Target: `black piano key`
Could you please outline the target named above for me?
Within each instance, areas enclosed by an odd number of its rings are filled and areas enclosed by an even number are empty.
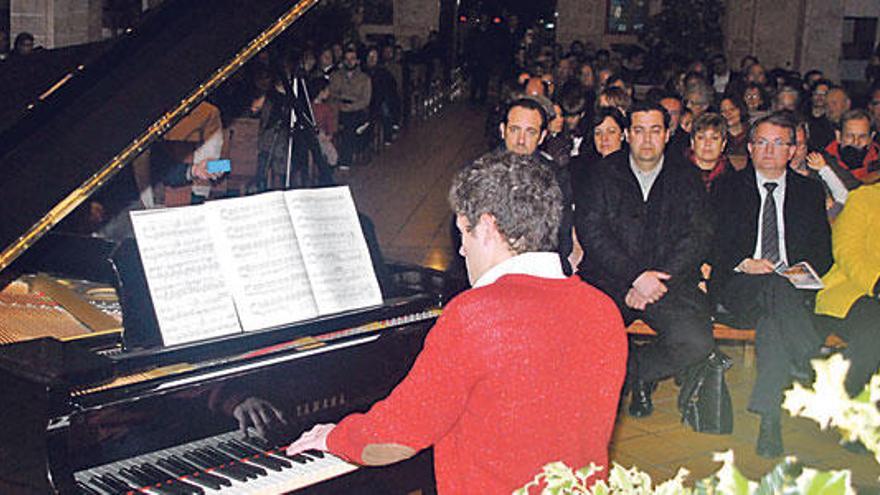
[[[172,455],[165,459],[159,460],[171,468],[175,468],[179,469],[180,476],[186,476],[192,479],[197,479],[203,482],[208,483],[208,487],[217,490],[222,486],[232,486],[232,482],[222,476],[204,471],[176,456]],[[217,485],[216,488],[210,485]]]
[[[294,454],[296,455],[289,456],[287,457],[296,462],[300,464],[306,464],[310,462],[313,462],[314,460],[308,457],[301,454]]]
[[[165,459],[159,459],[155,462],[159,467],[178,477],[185,477],[187,482],[201,485],[218,491],[222,485],[217,482],[202,476],[202,473],[200,473],[195,470],[182,469]]]
[[[257,449],[252,449],[244,448],[230,441],[231,442],[221,442],[217,444],[217,447],[232,455],[243,458],[246,457],[263,454],[264,453],[256,450]]]
[[[183,480],[177,479],[173,479],[169,485],[175,486],[184,492],[191,495],[204,495],[204,490],[200,487],[190,484]],[[151,475],[154,479],[165,480],[169,480],[168,474],[152,465],[148,463],[144,463],[139,467],[145,472]]]
[[[267,474],[266,470],[256,466],[242,463],[219,450],[212,447],[205,447],[201,450],[214,458],[221,460],[221,463],[227,463],[230,465],[243,470],[252,474],[254,478],[261,476],[266,476]]]
[[[107,493],[124,493],[115,488],[110,485],[106,484],[103,480],[96,475],[92,477],[89,481],[89,483],[101,490]]]
[[[219,443],[217,448],[239,458],[247,458],[248,463],[253,463],[274,471],[282,471],[284,467],[281,463],[268,457],[261,453],[255,454],[251,454],[241,449],[227,443]]]
[[[144,487],[150,484],[148,480],[142,478],[141,475],[133,471],[128,468],[121,468],[118,472],[119,476],[123,478],[129,482],[134,484],[139,487]]]
[[[260,451],[238,440],[233,439],[225,444],[236,447],[240,449],[248,455],[260,455],[273,461],[284,468],[289,468],[293,465],[285,459],[281,457],[281,454],[277,455],[273,455],[266,451]]]
[[[221,466],[225,469],[236,471],[247,478],[257,478],[256,474],[229,463],[229,462],[210,453],[201,448],[199,449],[195,449],[192,453],[198,456],[206,462],[214,466],[220,467]]]
[[[325,457],[325,453],[319,450],[314,449],[311,449],[304,451],[304,454],[321,459]]]
[[[248,436],[241,438],[241,441],[252,445],[256,448],[262,450],[269,450],[272,446],[264,438],[257,436]]]
[[[119,475],[143,488],[148,488],[163,495],[182,495],[181,493],[156,482],[148,475],[141,470],[136,466],[130,466],[127,468],[123,468],[119,470]]]
[[[233,439],[226,443],[229,445],[234,446],[251,455],[264,454],[266,450],[257,449],[250,445],[241,441]]]
[[[129,484],[110,473],[106,473],[101,475],[101,479],[107,484],[122,493],[136,490],[136,487]]]
[[[289,468],[293,465],[289,461],[283,458],[279,455],[273,455],[266,453],[268,454],[263,454],[267,457],[277,462],[285,468]]]
[[[76,480],[77,493],[81,495],[102,495],[102,493],[90,487],[84,483]]]
[[[241,482],[248,482],[249,477],[240,471],[235,469],[231,469],[227,467],[220,467],[209,460],[208,461],[195,452],[191,451],[183,454],[186,459],[205,469],[214,469],[223,475]]]

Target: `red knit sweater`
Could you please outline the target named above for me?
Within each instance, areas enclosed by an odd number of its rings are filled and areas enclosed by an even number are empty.
[[[419,450],[433,445],[438,494],[509,494],[536,476],[544,464],[560,460],[577,469],[592,462],[607,467],[607,454],[626,366],[627,348],[625,332],[619,311],[606,295],[577,278],[551,279],[507,274],[491,285],[467,291],[451,301],[427,337],[425,345],[408,375],[385,399],[375,404],[366,414],[349,415],[331,432],[327,442],[330,451],[360,464],[364,446],[379,443],[397,443]]]

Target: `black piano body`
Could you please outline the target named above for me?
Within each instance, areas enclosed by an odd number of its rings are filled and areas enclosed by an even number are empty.
[[[90,469],[238,430],[235,407],[248,400],[266,401],[282,412],[287,424],[277,423],[266,433],[267,449],[281,446],[316,423],[334,422],[350,412],[362,412],[392,389],[408,371],[439,311],[434,297],[422,294],[390,300],[385,306],[263,331],[237,339],[221,339],[184,346],[129,352],[96,353],[76,343],[47,338],[0,347],[0,383],[6,399],[0,431],[0,490],[4,493],[79,493],[76,480],[87,482],[92,476]],[[419,489],[430,494],[432,481],[430,453],[389,468],[360,469],[353,474],[309,488],[308,493],[407,493]]]
[[[385,298],[384,305],[245,334],[172,347],[161,346],[130,244],[117,245],[95,237],[65,234],[51,230],[233,72],[318,1],[314,0],[211,0],[166,0],[137,27],[88,53],[95,56],[63,78],[64,82],[23,109],[15,125],[0,125],[0,185],[6,198],[0,204],[0,275],[5,283],[25,273],[46,272],[113,285],[122,301],[123,322],[119,329],[103,321],[108,330],[77,338],[46,337],[0,345],[0,391],[4,400],[0,420],[0,493],[97,493],[126,492],[99,478],[154,454],[199,447],[222,439],[226,447],[239,448],[237,406],[248,403],[272,404],[283,416],[287,424],[276,422],[261,441],[245,445],[258,450],[261,457],[284,460],[277,448],[314,424],[336,421],[350,412],[363,411],[390,392],[411,366],[439,312],[445,288],[444,274],[423,268],[384,264],[375,245],[371,247]],[[431,493],[434,487],[430,451],[387,468],[361,468],[329,481],[305,485],[304,493]],[[159,468],[169,479],[150,488],[155,493],[187,493],[169,466]],[[212,450],[205,463],[227,459]],[[316,456],[291,462],[321,463]],[[145,488],[121,476],[129,488]],[[224,451],[235,463],[245,457]],[[211,470],[189,460],[200,473]]]

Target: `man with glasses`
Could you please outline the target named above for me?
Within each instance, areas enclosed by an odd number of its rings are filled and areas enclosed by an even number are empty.
[[[783,268],[805,260],[821,275],[831,266],[830,230],[825,211],[825,195],[820,182],[787,171],[795,152],[795,124],[787,115],[776,113],[757,120],[750,130],[748,147],[752,165],[719,181],[712,191],[717,224],[711,263],[713,267],[710,294],[741,323],[755,326],[758,372],[748,408],[762,417],[756,452],[763,457],[776,457],[783,453],[780,419],[782,394],[792,378],[810,380],[809,361],[820,349],[822,341],[814,326],[812,317],[813,291],[797,289],[778,273]]]

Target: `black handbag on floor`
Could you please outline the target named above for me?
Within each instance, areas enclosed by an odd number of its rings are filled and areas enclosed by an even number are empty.
[[[733,415],[731,399],[724,375],[725,371],[731,367],[732,363],[729,357],[719,351],[715,350],[703,361],[689,368],[684,375],[678,400],[678,407],[682,415],[682,421],[697,432],[719,434],[730,434],[733,429]]]

